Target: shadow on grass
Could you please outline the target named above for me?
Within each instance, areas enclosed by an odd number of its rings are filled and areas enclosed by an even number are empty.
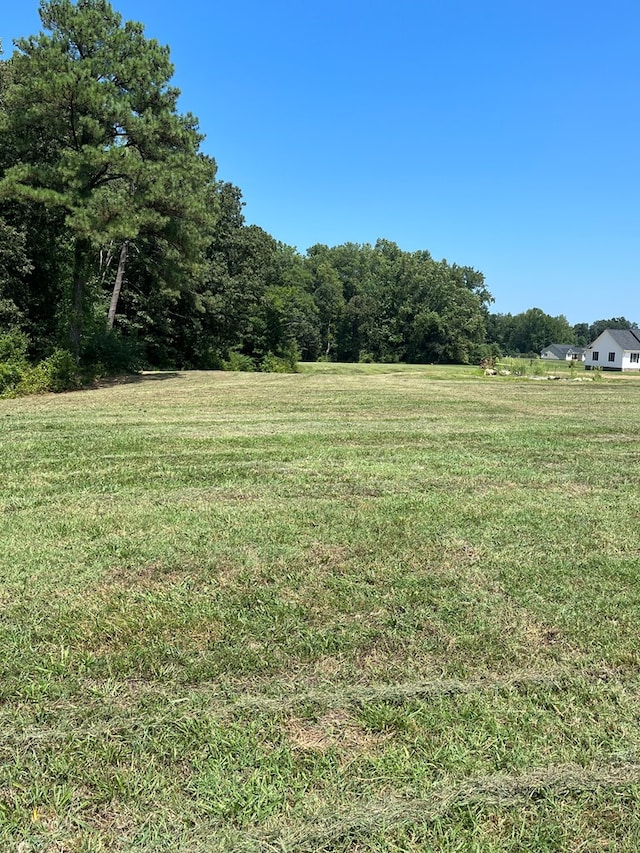
[[[152,381],[160,381],[180,378],[181,373],[177,371],[145,371],[135,374],[123,374],[115,376],[103,377],[85,386],[82,390],[93,390],[112,387],[129,384],[135,384]]]

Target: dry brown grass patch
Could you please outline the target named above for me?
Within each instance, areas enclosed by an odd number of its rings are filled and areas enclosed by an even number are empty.
[[[284,723],[287,734],[294,749],[315,752],[324,752],[330,750],[349,753],[351,758],[353,753],[364,754],[371,754],[383,743],[390,738],[390,734],[373,733],[366,731],[354,721],[347,710],[340,708],[332,708],[316,721],[307,721],[296,718],[290,718]]]
[[[306,561],[308,565],[330,572],[341,571],[354,557],[353,552],[348,547],[341,545],[328,545],[321,543],[314,543],[309,550],[306,557]]]

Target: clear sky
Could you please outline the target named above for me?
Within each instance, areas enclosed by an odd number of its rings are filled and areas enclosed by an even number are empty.
[[[572,323],[623,315],[640,323],[640,0],[334,0],[239,0],[217,3],[210,0],[115,0],[112,5],[126,18],[144,22],[148,36],[170,46],[182,111],[195,113],[206,136],[203,150],[217,158],[219,178],[237,184],[244,194],[246,219],[303,252],[314,243],[373,243],[381,236],[407,250],[427,249],[434,257],[481,269],[495,298],[494,311],[516,313],[535,306],[553,315],[565,314]],[[7,55],[13,38],[40,30],[37,0],[14,0],[0,14],[0,34]]]

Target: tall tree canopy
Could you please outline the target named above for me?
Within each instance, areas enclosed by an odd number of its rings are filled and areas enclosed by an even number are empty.
[[[485,287],[483,275],[475,270],[434,260],[427,251],[405,252],[394,242],[381,239],[374,246],[349,243],[334,248],[318,245],[309,250],[306,262],[312,273],[311,286],[321,319],[323,344],[327,351],[344,360],[366,359],[380,361],[469,361],[474,359],[485,335],[485,313],[491,297]]]
[[[588,327],[587,342],[593,341],[606,329],[637,329],[638,327],[636,323],[628,320],[624,317],[613,317],[615,318],[596,320]]]
[[[216,181],[216,162],[200,153],[202,138],[193,115],[180,115],[168,48],[145,36],[142,24],[123,20],[106,0],[40,0],[41,33],[17,41],[15,54],[0,64],[0,237],[0,321],[29,333],[41,355],[64,334],[76,357],[100,360],[100,336],[115,323],[121,335],[137,344],[150,365],[205,367],[223,364],[234,356],[260,364],[275,356],[317,358],[471,362],[483,346],[491,297],[478,270],[434,260],[427,251],[407,252],[383,238],[375,244],[314,245],[304,255],[278,242],[258,226],[244,224],[241,191],[232,184]]]
[[[0,128],[0,145],[4,171],[0,186],[0,199],[63,212],[70,271],[69,329],[74,350],[79,353],[84,319],[93,311],[96,294],[88,292],[101,256],[119,259],[122,268],[129,243],[143,238],[156,240],[168,262],[198,263],[212,197],[209,191],[215,176],[215,162],[199,154],[200,136],[194,116],[177,113],[178,90],[169,85],[173,72],[168,49],[145,37],[142,24],[123,21],[106,0],[42,0],[39,13],[46,32],[17,41],[3,95],[4,119]]]
[[[487,322],[487,342],[496,344],[504,354],[517,354],[536,355],[545,347],[553,343],[576,344],[576,332],[564,315],[552,316],[547,314],[539,308],[532,308],[516,315],[506,314],[489,315]]]

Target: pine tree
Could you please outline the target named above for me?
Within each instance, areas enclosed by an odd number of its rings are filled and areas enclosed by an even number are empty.
[[[215,162],[199,153],[201,139],[194,116],[177,113],[178,90],[170,85],[173,70],[168,49],[145,37],[142,24],[123,21],[106,0],[42,0],[39,13],[46,32],[17,41],[17,51],[9,61],[11,73],[4,94],[5,119],[1,132],[0,148],[12,148],[12,162],[6,167],[0,185],[0,199],[62,209],[72,246],[72,270],[69,299],[69,331],[74,354],[80,355],[84,318],[95,311],[95,300],[101,298],[87,287],[106,248],[119,260],[107,323],[112,325],[126,266],[127,252],[132,242],[155,240],[167,263],[180,266],[186,276],[195,275],[204,257],[203,235],[212,213],[210,190],[215,178]]]

